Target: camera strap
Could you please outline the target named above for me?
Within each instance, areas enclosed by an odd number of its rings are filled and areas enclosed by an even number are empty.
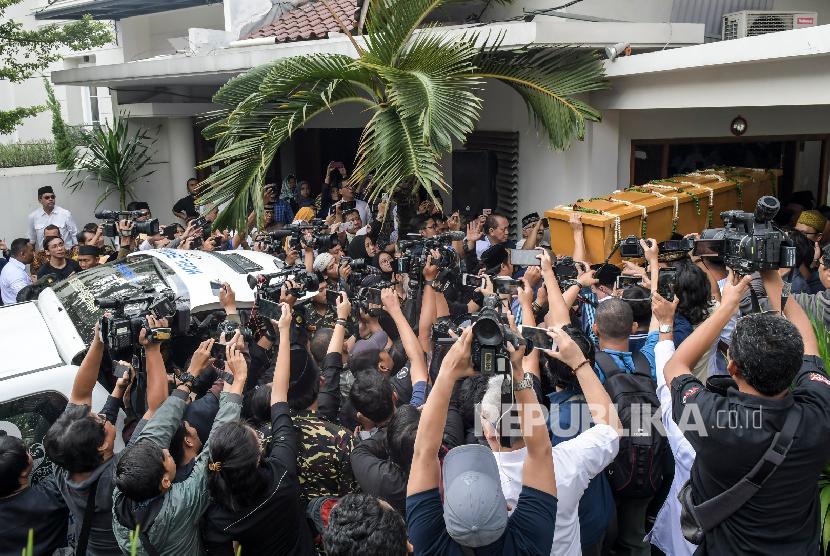
[[[693,513],[699,526],[705,531],[709,531],[727,519],[737,511],[753,497],[775,471],[784,461],[792,445],[795,433],[801,421],[802,415],[802,407],[795,403],[788,413],[782,429],[774,435],[771,443],[762,457],[749,472],[730,488],[718,495],[702,503],[693,505]]]
[[[79,556],[85,556],[87,552],[87,548],[92,524],[92,519],[95,512],[95,505],[97,489],[99,480],[95,480],[90,486],[87,496],[86,505],[82,521],[81,527],[76,546],[76,550],[75,554]]]
[[[757,314],[762,313],[758,296],[755,290],[750,287],[750,297],[751,301],[752,313]],[[783,315],[784,308],[789,298],[789,288],[785,282],[785,286],[782,291],[781,298],[781,314]]]

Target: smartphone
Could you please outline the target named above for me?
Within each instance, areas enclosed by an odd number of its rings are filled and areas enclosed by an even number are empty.
[[[668,301],[672,302],[675,296],[674,292],[677,270],[673,268],[664,268],[659,270],[657,292]]]
[[[131,368],[130,365],[123,361],[113,361],[113,374],[116,379],[122,378],[125,372],[129,372]]]
[[[488,208],[486,208],[482,210],[482,215],[484,216],[488,216],[492,213],[492,209]]]
[[[341,292],[336,290],[326,290],[326,300],[328,305],[335,306],[340,302],[340,298]]]
[[[522,336],[531,345],[533,349],[546,350],[550,350],[554,349],[553,339],[549,336],[546,329],[542,328],[521,325],[519,328]]]
[[[279,320],[282,315],[282,309],[280,304],[258,296],[256,303],[257,314],[263,318],[268,319]]]
[[[344,222],[339,225],[339,232],[347,232],[353,229],[353,222]]]
[[[211,282],[210,280],[210,285],[211,291],[214,296],[218,296],[223,286],[223,282],[216,280],[212,280]]]
[[[353,201],[342,201],[340,207],[341,205],[341,211],[344,213],[348,211],[355,210],[357,205],[355,200],[351,200]]]
[[[542,261],[538,258],[542,251],[537,249],[524,250],[514,249],[510,251],[510,262],[515,266],[540,266]]]
[[[462,286],[470,287],[475,288],[479,288],[483,287],[485,282],[483,277],[478,275],[465,273],[462,276]]]
[[[522,282],[508,278],[497,277],[492,279],[496,293],[503,294],[516,295],[518,292],[518,286],[522,284]]]
[[[703,239],[701,240],[697,240],[694,245],[693,256],[709,257],[714,257],[721,256],[721,251],[723,244],[723,240]]]
[[[621,275],[617,277],[615,282],[614,289],[618,290],[622,290],[632,286],[638,285],[641,281],[641,278],[638,276],[631,276]]]
[[[226,354],[226,348],[225,344],[220,343],[219,340],[216,340],[213,345],[211,349],[211,357],[215,358],[218,361],[224,361]],[[227,337],[226,340],[230,340]]]

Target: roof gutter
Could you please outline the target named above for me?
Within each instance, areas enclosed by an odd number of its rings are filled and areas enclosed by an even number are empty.
[[[228,46],[232,48],[265,45],[276,44],[276,37],[271,37],[261,37],[231,41]]]

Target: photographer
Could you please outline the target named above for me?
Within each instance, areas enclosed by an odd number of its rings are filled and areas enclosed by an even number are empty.
[[[282,304],[280,321],[271,321],[279,334],[280,339],[270,396],[271,418],[270,436],[264,454],[259,434],[247,424],[237,420],[215,425],[211,435],[210,446],[204,450],[210,455],[205,460],[208,476],[206,483],[212,501],[204,519],[202,529],[208,554],[227,554],[235,541],[255,554],[309,554],[312,550],[312,541],[306,525],[300,501],[300,486],[297,467],[298,439],[289,411],[288,398],[291,379],[291,333],[292,311],[288,304]]]
[[[113,497],[113,531],[123,552],[130,552],[131,533],[139,526],[139,554],[166,553],[201,555],[199,532],[193,525],[201,516],[210,502],[208,487],[208,456],[212,438],[208,439],[205,449],[198,457],[190,475],[184,482],[174,483],[176,467],[167,447],[180,423],[196,377],[187,374],[181,383],[121,455],[116,467]],[[239,418],[241,406],[241,397],[247,377],[247,363],[235,343],[226,347],[226,366],[233,379],[232,383],[226,382],[219,409],[211,433],[211,437],[226,423],[230,423]]]
[[[744,480],[773,444],[779,455],[753,475],[754,487],[737,495],[741,504],[715,513],[696,514],[707,522],[700,551],[707,554],[753,553],[758,554],[801,553],[816,554],[820,537],[817,500],[817,479],[830,454],[830,447],[824,440],[830,430],[830,381],[825,374],[810,321],[798,303],[788,302],[783,308],[785,318],[771,313],[748,315],[738,321],[732,336],[728,371],[738,387],[725,396],[709,391],[691,372],[696,362],[709,347],[738,308],[741,298],[747,293],[751,278],[736,279],[731,272],[719,308],[682,343],[664,369],[666,383],[671,385],[674,418],[697,453],[690,480],[690,504],[700,505]],[[764,286],[774,311],[780,311],[783,283],[777,271],[762,271]],[[729,423],[724,427],[722,415],[729,415]]]
[[[44,440],[45,453],[56,465],[55,476],[57,485],[76,524],[88,524],[79,527],[76,552],[81,554],[88,549],[90,554],[120,554],[119,548],[114,535],[112,510],[115,468],[121,454],[114,454],[115,424],[104,414],[91,411],[92,393],[100,368],[105,346],[100,336],[99,325],[96,326],[92,342],[81,364],[74,381],[69,401],[63,413],[50,428]],[[147,397],[148,407],[137,429],[150,419],[166,395],[167,382],[158,344],[147,344]],[[148,315],[150,325],[165,325],[165,321],[157,322]],[[147,329],[142,329],[140,342],[146,342]]]
[[[417,433],[407,489],[407,523],[410,541],[418,553],[442,553],[450,551],[461,551],[463,547],[509,554],[549,554],[553,541],[557,507],[557,489],[551,457],[551,444],[538,402],[526,379],[519,357],[511,355],[512,376],[522,434],[528,448],[522,471],[522,487],[513,515],[508,519],[507,505],[499,480],[499,473],[496,461],[489,449],[479,445],[460,446],[448,452],[441,467],[437,456],[446,419],[449,400],[456,381],[474,374],[470,357],[473,338],[473,328],[468,328],[451,348],[443,360],[437,380],[423,409]],[[439,490],[442,474],[445,494],[443,505]]]

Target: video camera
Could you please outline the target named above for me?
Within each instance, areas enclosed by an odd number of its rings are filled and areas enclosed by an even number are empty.
[[[440,254],[440,258],[432,262],[441,269],[438,280],[444,281],[445,276],[453,270],[458,264],[457,254],[450,244],[455,241],[462,241],[465,237],[465,233],[460,231],[451,231],[429,238],[425,238],[417,234],[408,234],[408,239],[400,241],[398,244],[402,254],[395,262],[395,273],[407,274],[416,279],[420,277],[420,272],[426,264],[427,258],[432,250],[437,250]]]
[[[287,268],[274,273],[251,275],[247,276],[247,283],[252,290],[256,290],[255,303],[258,313],[262,318],[278,320],[281,315],[280,301],[283,287],[288,282],[292,283],[287,292],[297,298],[294,307],[308,303],[318,293],[320,284],[316,274],[307,272],[303,266]]]
[[[102,226],[104,236],[113,238],[119,236],[118,227],[118,222],[122,220],[133,221],[132,235],[145,234],[151,236],[159,234],[160,230],[158,218],[147,221],[135,221],[135,219],[148,215],[148,211],[144,209],[133,211],[122,211],[100,210],[94,212],[96,219],[107,221]]]
[[[168,289],[161,292],[136,297],[122,298],[99,297],[95,299],[95,305],[103,309],[111,309],[112,313],[106,313],[101,319],[101,336],[110,353],[117,353],[131,349],[139,344],[140,329],[147,328],[147,337],[150,342],[158,343],[172,338],[175,323],[168,323],[168,327],[151,327],[145,315],[151,314],[158,319],[173,319],[177,312],[177,308],[173,291]]]
[[[742,275],[748,275],[761,270],[791,268],[796,265],[796,249],[786,235],[773,224],[773,219],[780,209],[780,202],[773,196],[764,196],[759,199],[754,214],[736,210],[722,212],[721,217],[725,223],[725,228],[704,230],[695,245],[695,255],[704,256],[716,256],[722,259],[727,267]]]
[[[324,220],[315,218],[309,221],[288,225],[281,229],[268,232],[262,235],[270,236],[274,240],[281,240],[289,237],[289,247],[294,250],[300,251],[305,246],[321,252],[330,250],[337,244]],[[310,238],[306,237],[309,231],[312,233]]]
[[[497,295],[484,297],[482,308],[476,313],[468,315],[473,336],[471,355],[473,365],[482,375],[503,374],[511,373],[509,354],[504,346],[509,342],[515,349],[528,349],[527,341],[511,329],[506,316],[501,309],[501,301]],[[435,340],[439,344],[449,344],[456,343],[456,339],[449,337],[449,331],[453,331],[457,335],[461,335],[462,329],[454,326],[452,321],[445,319],[436,323],[433,330],[434,336],[448,336]]]
[[[382,309],[381,290],[392,287],[397,283],[386,281],[380,281],[369,287],[360,287],[352,300],[352,313],[355,319],[359,319],[361,311],[367,314],[371,317],[379,317]]]

